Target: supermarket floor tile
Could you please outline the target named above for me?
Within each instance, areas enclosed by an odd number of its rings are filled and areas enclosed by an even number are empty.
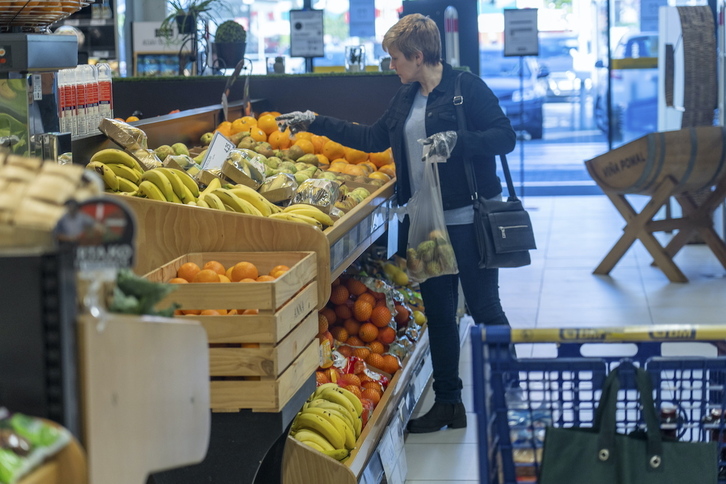
[[[689,279],[689,283],[670,283],[661,270],[651,264],[653,258],[637,240],[607,276],[594,275],[593,271],[621,236],[625,221],[604,195],[588,196],[527,197],[525,203],[536,231],[538,249],[532,253],[532,266],[500,271],[500,296],[512,328],[555,327],[592,327],[686,323],[709,324],[723,323],[723,315],[726,311],[726,272],[706,245],[688,244],[673,259]],[[469,413],[467,429],[445,430],[430,434],[407,435],[405,445],[408,473],[406,484],[478,483],[476,415]],[[473,388],[468,332],[463,334],[460,373],[464,384],[463,397],[468,412],[473,412],[472,400]],[[664,344],[663,354],[687,354],[715,356],[716,350],[710,344]],[[522,345],[515,347],[519,356],[555,357],[555,345]],[[627,345],[593,345],[584,350],[594,354],[626,354],[634,348]],[[414,414],[419,415],[429,409],[434,398],[429,384]],[[628,199],[638,212],[647,202],[649,197],[633,196]],[[722,235],[723,217],[719,209],[714,216],[716,231]],[[670,236],[659,232],[656,237],[665,246]],[[675,202],[673,216],[679,216]]]

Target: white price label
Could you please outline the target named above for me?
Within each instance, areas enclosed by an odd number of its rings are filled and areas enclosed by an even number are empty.
[[[202,164],[202,169],[207,170],[211,170],[216,169],[221,170],[223,164],[226,159],[229,152],[237,146],[217,131],[214,135],[208,149]]]

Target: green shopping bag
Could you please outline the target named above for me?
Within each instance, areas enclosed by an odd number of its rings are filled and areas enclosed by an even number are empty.
[[[662,439],[652,397],[653,393],[650,377],[645,370],[635,368],[637,385],[644,418],[647,428],[645,432],[637,431],[627,435],[616,433],[616,406],[619,387],[619,367],[611,372],[604,384],[592,428],[548,428],[545,437],[539,484],[716,484],[718,469],[718,444],[714,442],[681,442]]]

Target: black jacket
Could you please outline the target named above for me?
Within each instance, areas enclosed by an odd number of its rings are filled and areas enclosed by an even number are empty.
[[[501,183],[496,174],[495,155],[509,153],[515,148],[516,136],[509,120],[503,112],[495,95],[482,79],[468,72],[462,77],[461,88],[466,113],[468,130],[463,133],[458,130],[456,112],[453,103],[455,78],[460,74],[445,63],[441,83],[428,96],[426,112],[426,136],[443,131],[457,131],[457,143],[448,161],[439,165],[439,170],[444,211],[472,204],[466,182],[462,153],[466,153],[473,157],[479,194],[487,199],[501,193]],[[391,146],[397,172],[397,201],[399,205],[405,204],[411,196],[408,164],[400,160],[405,160],[404,124],[409,114],[416,93],[420,86],[418,81],[401,87],[390,103],[385,113],[371,126],[355,124],[324,116],[318,116],[309,128],[310,132],[328,137],[346,146],[368,152],[380,152]]]

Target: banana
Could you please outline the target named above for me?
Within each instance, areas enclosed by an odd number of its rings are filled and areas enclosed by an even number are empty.
[[[346,440],[345,436],[341,433],[331,421],[324,418],[319,415],[308,413],[301,413],[296,417],[295,422],[296,426],[301,429],[305,429],[306,428],[314,430],[321,434],[334,448],[342,448],[345,446]]]
[[[316,443],[312,441],[306,440],[300,442],[322,453],[326,452],[321,446]],[[329,452],[335,452],[335,450],[333,451],[326,451]]]
[[[307,428],[303,428],[294,433],[294,438],[299,441],[304,443],[308,442],[312,442],[320,447],[325,450],[331,451],[336,450],[328,440],[319,433],[311,429]]]
[[[186,204],[197,199],[195,197],[192,193],[182,181],[177,173],[171,169],[163,167],[154,168],[157,170],[169,179],[174,193],[175,193],[182,203]]]
[[[160,189],[156,185],[151,182],[147,180],[143,180],[139,185],[139,193],[150,199],[163,201],[167,201]]]
[[[239,184],[228,190],[240,198],[247,201],[260,211],[262,216],[268,217],[272,212],[271,204],[266,198],[252,188]]]
[[[122,150],[111,148],[104,149],[97,152],[92,156],[90,161],[98,161],[104,163],[113,163],[122,164],[140,171],[144,171],[136,159],[126,152]]]
[[[317,227],[322,230],[322,224],[316,220],[314,218],[299,214],[290,212],[281,212],[279,213],[274,213],[269,216],[269,218],[272,218],[290,221],[294,222],[303,223]]]
[[[123,177],[118,177],[119,191],[121,192],[132,193],[137,192],[139,188],[137,184]]]
[[[208,193],[209,193],[213,190],[221,187],[221,180],[215,177],[209,184],[200,194],[198,198],[203,198],[202,195]]]
[[[362,413],[362,405],[355,395],[342,388],[339,387],[335,388],[329,388],[322,393],[321,397],[329,400],[335,403],[337,403],[347,408],[353,415],[360,416]],[[356,399],[357,404],[344,393],[341,390],[348,393]]]
[[[362,422],[360,417],[356,416],[345,407],[337,403],[322,398],[318,398],[306,404],[309,409],[318,408],[328,409],[336,411],[344,416],[353,429],[357,438],[360,434],[362,430]]]
[[[117,163],[104,163],[120,178],[124,178],[136,184],[140,182],[142,172],[138,171],[123,164]]]
[[[208,204],[210,208],[226,211],[224,204],[220,198],[216,194],[212,193],[207,193],[203,195],[203,200]]]
[[[119,191],[119,184],[117,175],[105,164],[101,162],[95,161],[90,161],[86,166],[86,168],[94,171],[99,174],[102,178],[107,188],[113,191]]]
[[[199,195],[199,187],[195,180],[186,172],[182,170],[171,168],[167,168],[176,174],[182,182],[192,194],[196,199]]]
[[[343,460],[349,456],[349,451],[346,449],[336,449],[332,451],[325,450],[321,451],[328,456],[339,461]]]
[[[302,414],[311,413],[326,418],[332,422],[341,434],[345,435],[345,445],[347,449],[351,450],[355,445],[356,438],[354,429],[351,423],[348,422],[347,418],[336,410],[328,409],[317,407],[313,407],[304,410]]]
[[[163,194],[166,200],[171,202],[182,203],[179,198],[174,192],[171,182],[159,169],[153,169],[146,172],[142,175],[142,180],[149,181],[156,185]]]
[[[200,198],[196,202],[197,207],[210,208],[209,204],[204,200]]]
[[[227,189],[219,188],[212,191],[212,193],[218,196],[225,204],[230,206],[236,212],[259,216],[263,215],[250,203],[242,199]]]
[[[323,392],[329,388],[337,388],[339,385],[336,383],[326,383],[317,387],[310,400],[311,401],[315,399],[320,396]]]
[[[330,216],[316,207],[305,204],[294,204],[282,209],[283,212],[300,214],[313,218],[325,226],[331,226],[335,223]]]
[[[362,415],[363,409],[360,399],[354,394],[348,390],[341,387],[339,387],[331,390],[343,395],[352,403],[355,408],[355,413],[358,417]]]

